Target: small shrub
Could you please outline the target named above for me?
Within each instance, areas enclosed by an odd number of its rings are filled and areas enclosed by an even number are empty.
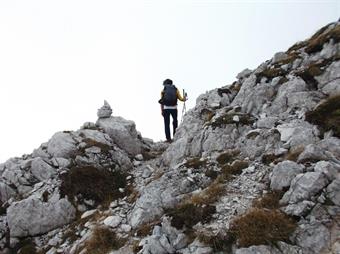
[[[190,229],[199,222],[205,223],[209,222],[212,218],[212,216],[216,211],[216,207],[214,206],[209,205],[205,206],[201,206],[190,203],[183,203],[185,204],[181,204],[174,208],[167,211],[167,214],[171,217],[172,217],[171,221],[171,225],[177,228],[178,229],[182,229],[185,225],[185,227]]]
[[[206,176],[212,179],[216,179],[217,178],[219,173],[216,171],[212,169],[208,169],[205,173],[205,177]]]
[[[140,225],[136,231],[137,236],[141,237],[145,237],[146,236],[151,235],[153,229],[156,225],[160,224],[160,220],[156,220]]]
[[[228,253],[232,253],[231,252],[232,245],[234,241],[235,240],[231,234],[222,233],[214,234],[210,233],[212,232],[197,232],[196,235],[197,239],[201,242],[213,248],[214,253],[224,251]]]
[[[65,174],[61,176],[62,181],[61,188],[61,192],[62,196],[68,195],[67,196],[72,199],[77,196],[78,197],[80,196],[84,199],[96,201],[95,202],[96,205],[101,204],[109,204],[113,200],[123,196],[123,194],[119,192],[118,188],[124,188],[126,185],[126,175],[119,171],[112,172],[106,169],[100,169],[93,167],[89,166],[87,167],[76,167],[72,168]]]
[[[290,149],[288,153],[286,154],[285,159],[286,160],[288,160],[296,162],[299,156],[304,150],[304,146],[300,146]]]
[[[228,150],[222,153],[217,156],[216,161],[221,165],[223,165],[230,162],[234,160],[235,156],[237,156],[240,152],[237,150]]]
[[[132,249],[133,253],[137,254],[141,249],[142,251],[142,248],[144,247],[140,246],[139,247],[140,241],[136,240],[134,240],[132,244]]]
[[[269,210],[263,209],[253,208],[245,214],[235,219],[231,223],[230,228],[230,232],[234,235],[237,240],[238,246],[243,247],[248,247],[252,245],[260,245],[265,244],[265,245],[277,242],[278,241],[289,241],[289,237],[294,231],[296,227],[296,223],[291,219],[287,216],[281,212],[277,210]]]
[[[286,191],[272,191],[265,194],[265,195],[260,198],[255,200],[253,203],[253,207],[259,208],[274,209],[278,209],[280,206],[279,202],[280,200],[283,196],[285,192]]]
[[[227,180],[231,178],[232,176],[241,174],[243,169],[248,167],[249,165],[250,164],[246,161],[236,160],[231,165],[227,164],[222,167],[222,173],[225,179]]]
[[[111,231],[108,227],[103,227],[105,226],[99,227],[100,226],[96,227],[95,227],[90,238],[85,243],[86,253],[93,254],[99,254],[106,253],[112,250],[116,250],[123,246],[125,244],[125,240],[123,239],[118,238],[115,233]]]
[[[201,118],[204,122],[208,122],[212,119],[215,114],[213,111],[205,108],[204,109],[203,108],[201,112],[200,115],[201,113]]]
[[[334,43],[338,43],[340,40],[340,26],[336,24],[336,26],[326,33],[325,32],[329,25],[328,25],[321,29],[314,35],[309,39],[305,52],[309,54],[314,53],[315,53],[322,50],[324,44],[331,40],[332,38],[334,41]]]
[[[206,166],[207,162],[207,160],[201,160],[200,158],[196,157],[194,158],[188,159],[184,165],[185,167],[190,168],[198,169],[202,167]]]
[[[325,131],[333,130],[335,136],[340,137],[340,94],[337,95],[333,96],[330,97],[314,109],[314,110],[308,112],[307,111],[305,116],[307,121],[311,123],[319,126],[322,132],[327,132]]]
[[[205,189],[200,193],[196,194],[191,197],[191,202],[196,205],[207,205],[211,204],[215,202],[221,197],[225,190],[224,186],[220,183],[217,181],[215,181],[211,184]]]
[[[264,154],[261,159],[262,163],[263,163],[267,165],[268,165],[273,162],[276,163],[277,161],[280,157],[281,156],[277,155],[271,153],[269,154]]]
[[[26,240],[25,240],[20,243],[20,247],[15,248],[18,249],[19,249],[17,253],[20,254],[36,254],[37,252],[35,244],[31,241],[33,240],[28,239]]]

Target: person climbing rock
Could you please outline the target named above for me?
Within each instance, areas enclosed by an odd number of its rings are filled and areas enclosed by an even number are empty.
[[[165,132],[166,138],[166,142],[170,142],[172,141],[170,131],[170,115],[172,116],[173,122],[173,135],[175,134],[178,123],[177,117],[178,113],[177,108],[177,100],[179,100],[185,102],[187,99],[184,93],[183,98],[182,96],[177,88],[173,85],[173,81],[171,79],[167,79],[163,81],[163,84],[164,88],[161,93],[161,100],[160,98],[159,102],[161,105],[161,109],[162,115],[164,119]]]

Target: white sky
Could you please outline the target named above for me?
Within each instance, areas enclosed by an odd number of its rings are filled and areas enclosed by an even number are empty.
[[[106,98],[113,109],[113,115],[118,115],[136,122],[137,128],[143,136],[156,140],[164,140],[163,121],[158,103],[163,79],[172,78],[179,89],[185,88],[190,96],[186,108],[194,107],[197,96],[208,90],[232,83],[239,72],[246,68],[253,69],[279,51],[284,51],[294,43],[311,36],[317,29],[340,18],[340,0],[300,1],[185,1],[136,1],[40,0],[0,0],[0,89],[1,93],[0,106],[0,163],[11,157],[30,153],[42,143],[47,141],[57,131],[76,130],[86,121],[95,122],[97,110]]]

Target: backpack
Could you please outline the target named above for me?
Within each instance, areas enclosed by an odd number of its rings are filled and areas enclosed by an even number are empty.
[[[173,85],[164,85],[164,92],[162,100],[162,104],[168,106],[173,106],[177,105],[177,88]]]

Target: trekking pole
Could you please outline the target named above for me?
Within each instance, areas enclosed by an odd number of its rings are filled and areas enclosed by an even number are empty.
[[[184,89],[183,90],[183,96],[185,99],[183,105],[182,113],[181,122],[182,124],[184,115],[186,112],[186,106],[185,102],[186,100],[186,96],[187,96]]]

